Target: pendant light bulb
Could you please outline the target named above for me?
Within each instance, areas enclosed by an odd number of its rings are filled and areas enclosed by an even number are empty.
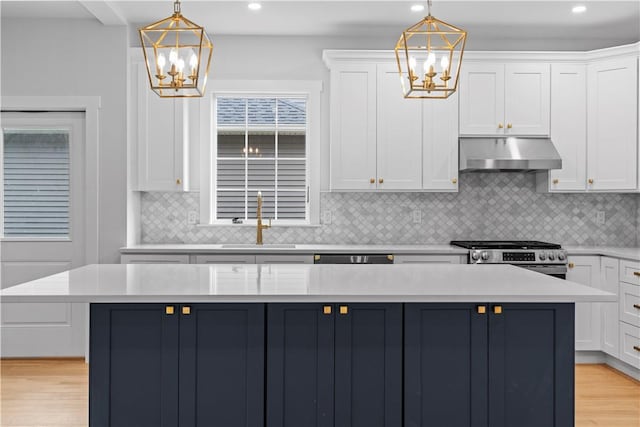
[[[164,54],[159,54],[157,60],[157,65],[161,71],[162,70],[163,70],[166,64],[166,56],[165,58]]]
[[[169,56],[169,61],[171,65],[177,65],[178,57],[178,53],[176,49],[174,48],[173,47],[170,51]]]
[[[427,58],[426,62],[426,66],[431,66],[435,64],[436,60],[436,56],[434,52],[429,52]]]
[[[182,72],[184,70],[185,62],[182,58],[179,58],[177,62],[177,68],[179,72]]]
[[[196,68],[198,63],[198,59],[194,52],[193,54],[192,52],[189,63],[191,68]]]
[[[447,55],[443,55],[442,59],[441,60],[441,67],[443,71],[448,69],[449,67],[449,59]]]

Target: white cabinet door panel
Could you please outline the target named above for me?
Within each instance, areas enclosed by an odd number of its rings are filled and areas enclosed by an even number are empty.
[[[633,57],[593,63],[588,68],[588,179],[594,180],[587,189],[596,190],[633,190],[637,187],[638,144],[637,140],[638,98],[637,60]]]
[[[332,72],[331,79],[331,188],[335,190],[345,189],[350,190],[367,190],[376,188],[376,64],[353,67],[345,66]]]
[[[634,261],[624,260],[620,260],[620,281],[640,286],[640,262]]]
[[[470,63],[463,64],[461,74],[460,91],[460,135],[471,135],[500,134],[504,133],[504,128],[498,128],[500,124],[504,125],[504,98],[505,94],[504,79],[504,64]]]
[[[252,264],[256,262],[256,258],[255,255],[232,254],[228,255],[223,254],[219,255],[197,255],[195,258],[197,264]]]
[[[314,260],[312,255],[256,255],[255,260],[256,264],[313,264]]]
[[[550,96],[550,64],[506,64],[505,69],[505,124],[506,134],[519,135],[549,135]]]
[[[575,303],[575,350],[600,350],[601,309],[600,308],[600,303]],[[600,257],[596,256],[576,256],[569,259],[570,267],[567,273],[567,280],[571,281],[595,288],[599,288],[600,272]]]
[[[586,66],[581,64],[553,64],[551,75],[551,138],[562,159],[562,169],[549,171],[550,183],[549,187],[551,191],[582,191],[586,189],[587,118],[586,73]]]
[[[189,255],[173,254],[122,254],[120,261],[121,264],[189,264]]]
[[[404,98],[399,80],[397,67],[393,64],[377,66],[377,189],[396,190],[420,189],[422,185],[422,113],[423,101]]]
[[[635,326],[621,322],[620,327],[620,359],[625,362],[638,369],[640,369],[640,327]]]
[[[619,313],[620,315],[619,320],[640,328],[640,287],[623,282],[620,284],[619,297]]]
[[[602,311],[602,326],[601,343],[603,351],[615,357],[619,357],[619,305],[617,301],[609,303],[602,303],[601,307]],[[619,264],[618,259],[606,257],[601,257],[601,273],[600,286],[601,290],[619,295]]]
[[[445,100],[432,100],[424,102],[423,129],[424,134],[423,143],[423,157],[422,161],[423,169],[423,189],[457,191],[458,185],[458,93],[455,93]]]

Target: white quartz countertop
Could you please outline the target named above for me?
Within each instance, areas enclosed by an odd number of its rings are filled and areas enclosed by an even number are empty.
[[[564,247],[570,255],[599,255],[631,260],[640,261],[640,247],[595,247],[573,246]]]
[[[471,302],[475,303],[538,302],[569,302],[616,301],[616,295],[510,265],[399,264],[385,265],[300,265],[292,264],[258,265],[254,264],[236,265],[227,264],[207,265],[185,264],[181,265],[159,264],[100,264],[86,266],[4,289],[0,293],[2,302],[145,302],[182,303],[211,302]]]
[[[253,254],[268,253],[320,254],[335,253],[358,253],[371,254],[375,253],[392,254],[431,254],[464,255],[468,253],[468,249],[447,245],[354,245],[302,244],[266,244],[262,245],[246,244],[139,244],[121,248],[120,253],[175,253],[179,254],[212,253],[249,253]]]

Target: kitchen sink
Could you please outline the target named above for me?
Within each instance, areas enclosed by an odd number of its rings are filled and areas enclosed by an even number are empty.
[[[224,249],[257,249],[261,248],[270,249],[293,249],[297,246],[294,244],[265,244],[261,245],[251,244],[224,244],[220,246]]]

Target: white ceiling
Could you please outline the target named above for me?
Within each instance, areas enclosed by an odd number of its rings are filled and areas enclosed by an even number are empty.
[[[524,49],[584,50],[640,41],[640,0],[614,1],[565,0],[545,1],[490,1],[434,0],[432,15],[468,30],[468,46],[473,49],[516,49],[522,45]],[[421,19],[427,12],[410,12],[410,5],[426,1],[378,1],[300,0],[292,1],[262,0],[263,9],[255,13],[247,8],[248,0],[205,1],[201,0],[182,0],[182,11],[185,16],[206,28],[212,36],[224,35],[315,36],[370,37],[380,40],[389,39],[391,47],[402,30]],[[135,28],[169,16],[173,9],[171,0],[115,1],[92,0],[78,1],[12,1],[2,0],[0,4],[3,19],[22,17],[49,18],[99,19],[104,23],[126,23]],[[580,15],[571,14],[571,8],[577,4],[586,4],[587,12]]]

